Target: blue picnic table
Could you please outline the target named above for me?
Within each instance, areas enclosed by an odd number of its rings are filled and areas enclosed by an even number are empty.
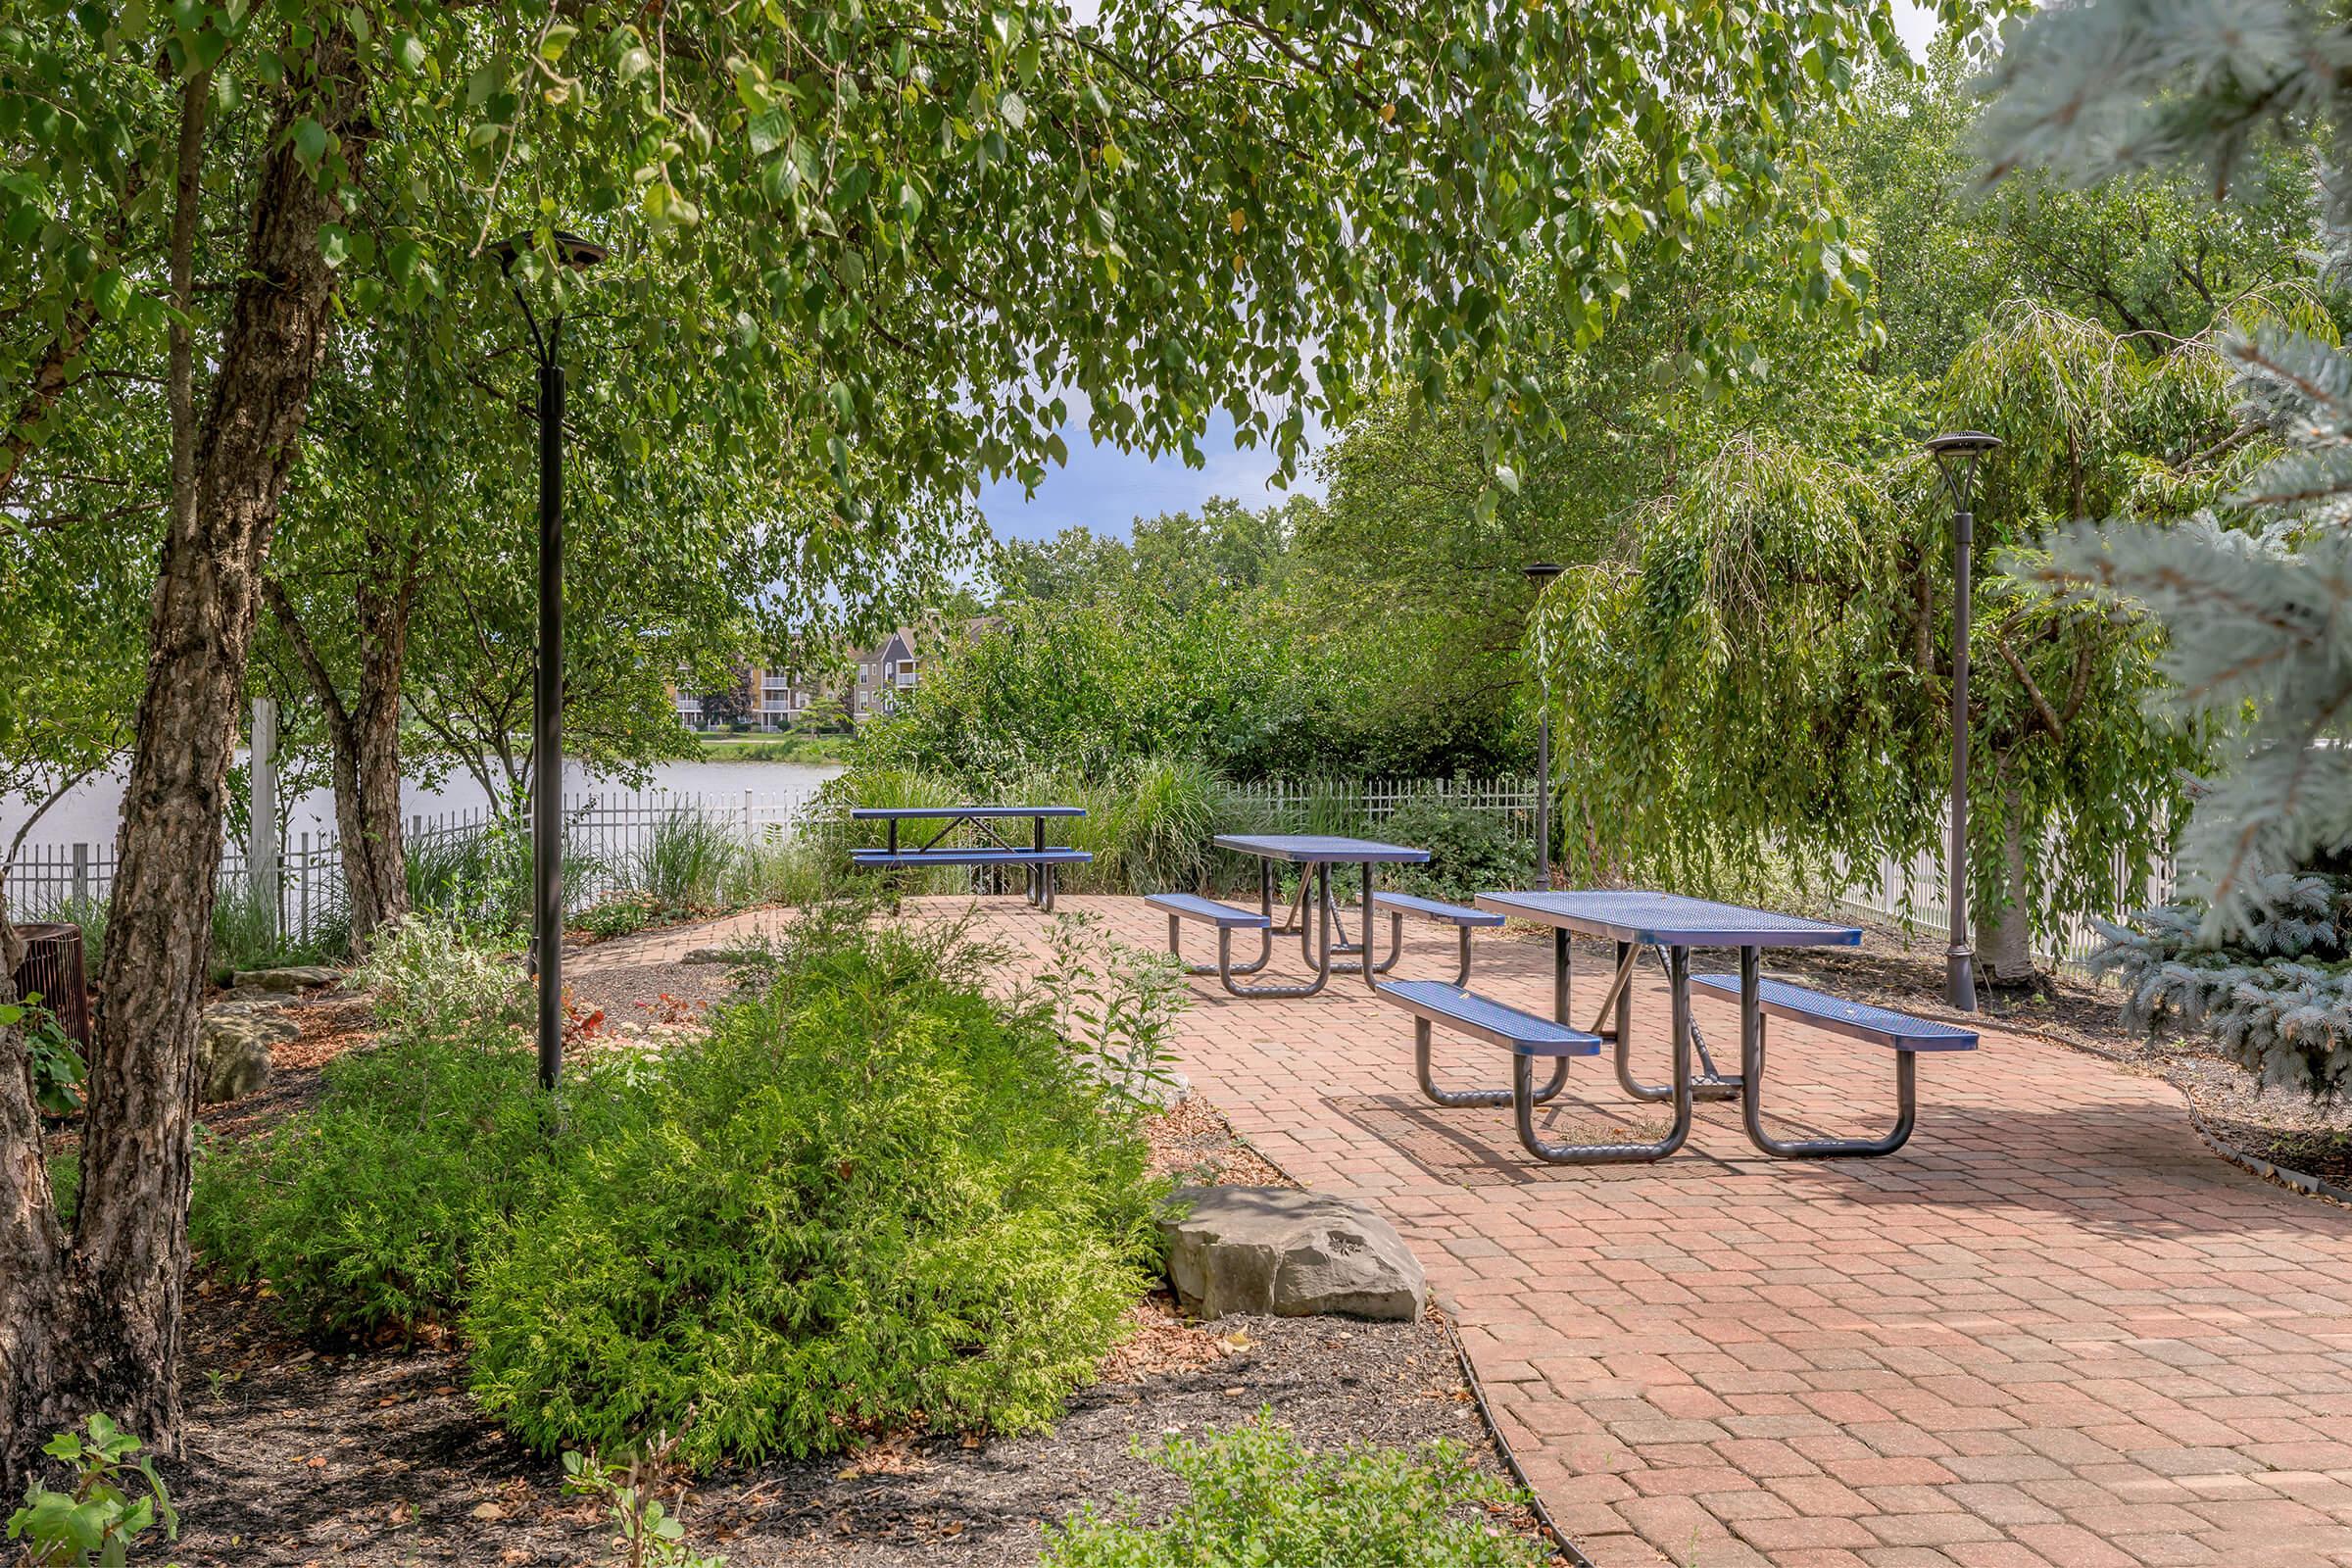
[[[1241,988],[1226,984],[1240,996],[1299,997],[1319,994],[1335,973],[1362,973],[1368,982],[1396,964],[1400,941],[1394,921],[1388,957],[1375,961],[1372,927],[1377,867],[1383,864],[1424,864],[1432,858],[1426,850],[1338,835],[1231,834],[1214,837],[1214,846],[1260,860],[1261,954],[1253,963],[1230,965],[1229,974],[1251,974],[1266,966],[1275,936],[1298,935],[1302,959],[1314,975],[1306,984]],[[1332,867],[1351,864],[1359,867],[1363,897],[1359,943],[1350,940],[1333,896]],[[1286,863],[1303,868],[1297,894],[1280,921],[1274,915],[1275,866]],[[1308,907],[1311,899],[1315,913],[1310,928]]]
[[[976,879],[1016,867],[1024,873],[1026,899],[1043,913],[1054,907],[1056,867],[1092,863],[1092,852],[1046,843],[1047,823],[1052,820],[1085,817],[1085,808],[1063,805],[1013,806],[962,805],[925,808],[856,808],[849,814],[853,821],[883,822],[888,830],[886,848],[854,850],[850,859],[857,868],[888,870],[968,867]],[[1022,819],[1031,822],[1026,844],[1009,843],[996,830],[999,824]],[[908,850],[901,848],[901,824],[919,824],[933,831],[928,839]],[[947,843],[960,828],[978,842]]]
[[[1760,954],[1764,948],[1860,945],[1858,928],[1669,893],[1611,890],[1480,893],[1475,906],[1554,929],[1553,1018],[1571,1028],[1572,935],[1612,940],[1616,947],[1615,970],[1589,1034],[1612,1045],[1619,1086],[1638,1100],[1674,1104],[1674,1122],[1657,1143],[1576,1147],[1584,1159],[1656,1159],[1676,1152],[1690,1135],[1693,1099],[1741,1100],[1750,1138],[1769,1152],[1788,1152],[1766,1134],[1761,1122],[1760,1085],[1764,1066]],[[1739,994],[1741,1021],[1741,1071],[1723,1073],[1708,1058],[1699,1074],[1692,1071],[1693,1044],[1705,1054],[1691,1020],[1689,953],[1695,948],[1735,948],[1740,952]],[[1643,948],[1658,950],[1670,984],[1672,1081],[1666,1085],[1645,1085],[1635,1078],[1631,1064],[1632,976]],[[1867,1152],[1856,1147],[1812,1149],[1804,1152]],[[1522,1142],[1537,1148],[1532,1129],[1522,1124]],[[1907,1090],[1910,1055],[1900,1057]]]

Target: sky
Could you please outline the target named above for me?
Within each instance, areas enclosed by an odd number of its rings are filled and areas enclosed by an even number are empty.
[[[1026,498],[1018,481],[1003,480],[984,487],[978,506],[1000,538],[1041,539],[1081,524],[1098,533],[1125,537],[1134,518],[1199,509],[1208,498],[1221,496],[1256,508],[1280,503],[1286,493],[1266,486],[1275,463],[1266,450],[1237,450],[1230,416],[1216,416],[1200,445],[1206,465],[1194,470],[1173,455],[1154,460],[1091,443],[1086,433],[1084,405],[1079,402],[1061,431],[1071,454],[1067,466],[1050,468],[1034,498]],[[1911,0],[1893,0],[1897,27],[1914,54],[1923,51],[1936,26],[1932,10]],[[1290,493],[1322,494],[1322,488],[1310,468],[1297,476]]]

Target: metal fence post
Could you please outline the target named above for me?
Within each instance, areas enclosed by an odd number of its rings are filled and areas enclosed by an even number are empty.
[[[311,833],[305,831],[300,834],[300,858],[301,864],[299,907],[300,923],[299,941],[309,942],[311,934]]]
[[[73,896],[77,906],[86,906],[90,898],[90,846],[85,842],[76,842],[72,845],[72,886]]]

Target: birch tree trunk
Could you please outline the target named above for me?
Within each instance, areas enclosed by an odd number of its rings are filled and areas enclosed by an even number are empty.
[[[194,418],[191,347],[183,324],[172,341],[173,495],[151,613],[148,671],[125,792],[86,1096],[79,1205],[71,1239],[63,1233],[47,1188],[22,1033],[0,1034],[0,1483],[16,1487],[42,1440],[96,1408],[108,1411],[166,1453],[177,1453],[181,1430],[178,1357],[192,1148],[194,1042],[206,971],[224,797],[256,602],[256,584],[332,322],[333,274],[320,257],[319,228],[339,211],[296,154],[291,128],[304,114],[318,120],[356,171],[367,134],[349,34],[339,26],[318,37],[303,71],[289,74],[252,189],[252,225],[212,367],[215,374],[201,423]],[[173,254],[174,293],[184,304],[209,82],[200,74],[185,86]]]

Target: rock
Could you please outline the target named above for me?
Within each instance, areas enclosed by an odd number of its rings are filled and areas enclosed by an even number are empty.
[[[201,1021],[196,1049],[199,1101],[203,1104],[237,1099],[257,1091],[268,1082],[272,1069],[271,1045],[298,1037],[301,1027],[277,1009],[249,1003],[224,1003],[207,1010]]]
[[[728,954],[722,950],[714,948],[699,948],[686,952],[678,961],[683,964],[693,965],[704,964],[724,964],[732,961]]]
[[[1294,1316],[1331,1314],[1380,1320],[1414,1320],[1425,1310],[1426,1283],[1423,1269],[1392,1225],[1362,1204],[1285,1187],[1190,1187],[1173,1193],[1158,1224],[1168,1243],[1168,1272],[1183,1305],[1206,1320],[1237,1312]]]
[[[251,989],[287,993],[334,984],[342,978],[340,971],[320,965],[299,965],[238,972],[234,977],[234,985],[241,990]]]

